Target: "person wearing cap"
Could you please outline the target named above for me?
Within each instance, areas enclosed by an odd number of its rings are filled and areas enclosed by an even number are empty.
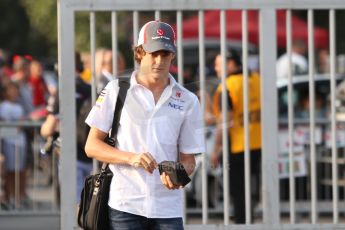
[[[141,28],[137,44],[133,48],[135,61],[139,64],[137,69],[133,71],[130,80],[130,84],[121,115],[116,147],[112,147],[103,142],[111,128],[117,95],[119,91],[118,80],[113,80],[107,84],[85,121],[91,127],[85,148],[87,155],[103,162],[108,162],[114,175],[111,183],[109,201],[109,216],[111,229],[169,229],[174,230],[183,229],[183,203],[181,187],[172,183],[170,177],[164,173],[160,175],[156,165],[163,161],[180,161],[189,175],[193,172],[195,165],[194,155],[205,151],[204,137],[202,129],[202,114],[197,97],[177,83],[169,72],[170,65],[176,53],[175,32],[169,24],[158,21],[150,21]]]
[[[229,51],[226,55],[226,64],[228,77],[226,78],[227,100],[227,105],[228,109],[227,116],[229,131],[229,163],[230,193],[234,210],[234,219],[235,223],[245,223],[245,192],[244,169],[244,147],[245,143],[244,136],[244,110],[243,87],[244,83],[242,69],[242,62],[240,56],[234,51]],[[249,135],[251,178],[254,177],[257,186],[252,188],[251,194],[256,195],[251,198],[256,202],[252,202],[252,212],[254,204],[258,201],[260,176],[261,156],[261,132],[260,111],[261,107],[260,102],[260,78],[258,74],[253,72],[249,74],[248,83],[249,95],[248,93],[249,108]],[[220,162],[222,147],[222,124],[223,120],[221,106],[222,85],[220,83],[214,95],[214,113],[217,118],[218,122],[216,133],[214,150],[211,156],[211,164],[216,167]],[[215,70],[220,76],[221,72],[221,63],[222,58],[219,54],[215,60]]]

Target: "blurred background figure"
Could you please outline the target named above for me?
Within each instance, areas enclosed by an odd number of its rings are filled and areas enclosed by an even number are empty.
[[[244,150],[244,128],[243,105],[244,101],[243,94],[243,84],[242,62],[240,56],[234,51],[228,51],[226,55],[226,64],[228,77],[226,78],[227,102],[228,107],[227,116],[229,135],[229,175],[230,193],[234,210],[234,223],[241,224],[245,223],[245,201]],[[249,104],[249,125],[250,169],[251,173],[250,177],[252,186],[251,193],[252,204],[251,209],[252,215],[255,206],[259,201],[260,194],[261,156],[261,128],[260,111],[261,107],[260,100],[260,76],[256,73],[249,73],[248,84],[249,92],[248,96]],[[215,168],[220,164],[222,149],[222,125],[225,119],[222,115],[221,109],[221,101],[222,87],[221,83],[218,87],[214,96],[214,112],[217,118],[217,126],[214,151],[211,156],[211,163]],[[216,72],[220,73],[221,57],[217,56],[215,63]]]
[[[103,50],[103,51],[100,55],[100,70],[99,75],[96,76],[97,82],[97,93],[100,93],[106,85],[109,81],[110,82],[113,78],[112,72],[113,74],[112,65],[112,51],[110,50]]]
[[[307,48],[303,40],[294,40],[292,46],[292,51],[291,55],[292,65],[292,76],[306,74],[308,71],[308,62],[305,56]],[[289,64],[289,57],[287,53],[284,54],[278,58],[276,66],[277,68],[277,78],[279,79],[288,78]]]
[[[12,80],[18,84],[19,88],[19,102],[24,109],[24,115],[28,117],[31,112],[33,111],[34,107],[32,102],[33,100],[32,90],[31,87],[28,82],[29,81],[30,69],[30,60],[24,57],[20,56],[15,56],[13,59],[13,70],[14,72],[10,79]]]
[[[10,79],[10,76],[12,76],[13,72],[11,67],[9,63],[9,57],[8,53],[1,49],[0,50],[0,86]]]
[[[1,128],[2,137],[1,146],[1,151],[4,155],[5,159],[4,188],[5,198],[5,208],[9,209],[18,208],[25,208],[29,206],[26,190],[26,172],[25,168],[26,162],[26,137],[23,131],[16,127],[10,127],[8,128]],[[19,86],[14,82],[9,81],[4,85],[4,89],[2,92],[4,95],[4,99],[0,104],[0,120],[11,122],[19,121],[24,118],[24,110],[21,105],[17,102],[19,98]],[[16,176],[16,171],[19,175],[19,184],[18,194],[16,194],[15,184]]]
[[[235,74],[242,73],[242,63],[240,58],[238,54],[236,53],[235,55],[235,51],[230,51],[232,52],[227,52],[226,61],[226,76],[232,75]],[[221,54],[218,54],[215,58],[214,64],[214,68],[217,76],[219,79],[221,78],[222,58]]]
[[[32,89],[32,96],[33,94],[32,100],[33,98],[32,103],[35,109],[41,107],[46,106],[46,99],[48,95],[48,90],[43,78],[43,68],[40,62],[36,60],[32,60],[30,64],[30,72],[29,83]]]
[[[91,57],[90,53],[86,52],[81,52],[81,58],[84,68],[82,72],[80,74],[81,79],[85,82],[89,84],[91,84],[91,79],[92,75],[91,70]]]
[[[76,93],[75,97],[76,103],[76,117],[77,121],[76,125],[77,135],[77,179],[77,188],[76,199],[78,204],[80,200],[80,194],[84,184],[84,178],[90,174],[92,170],[92,159],[87,157],[84,148],[86,139],[88,134],[89,128],[85,123],[85,119],[91,108],[91,86],[83,81],[79,74],[83,72],[83,64],[81,60],[80,54],[77,51],[75,55],[76,70],[75,68],[76,78]],[[40,133],[43,137],[47,139],[52,138],[55,142],[55,140],[59,139],[59,100],[57,95],[52,102],[53,104],[48,104],[48,109],[49,113],[41,127]]]
[[[97,93],[100,93],[107,84],[109,82],[114,79],[113,78],[113,71],[112,62],[113,58],[112,55],[112,51],[108,49],[101,49],[97,51],[96,58],[96,62],[97,64],[96,69],[97,89]],[[123,55],[119,52],[118,51],[117,64],[118,69],[117,71],[117,75],[119,75],[123,73],[125,69],[125,61]]]
[[[317,69],[318,73],[328,73],[330,72],[330,68],[329,51],[326,49],[321,49],[318,51],[317,58]]]

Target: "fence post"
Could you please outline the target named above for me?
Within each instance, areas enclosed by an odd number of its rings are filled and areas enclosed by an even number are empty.
[[[276,13],[274,9],[262,9],[260,12],[260,43],[261,95],[262,95],[261,100],[262,144],[262,193],[263,221],[265,225],[278,224],[280,216],[279,201],[279,189],[278,166],[278,125],[277,104],[276,69],[277,48],[276,33]]]
[[[61,114],[60,129],[60,133],[62,140],[61,153],[60,160],[61,166],[59,169],[61,188],[61,209],[60,214],[61,216],[60,229],[76,229],[76,203],[75,199],[76,189],[76,137],[76,130],[75,101],[75,58],[74,49],[75,51],[74,40],[75,35],[74,26],[74,11],[67,7],[69,0],[59,0],[58,3],[58,46],[59,82],[60,114]]]

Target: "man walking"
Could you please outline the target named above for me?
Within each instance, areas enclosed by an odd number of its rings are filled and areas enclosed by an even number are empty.
[[[182,214],[183,207],[181,186],[172,183],[171,179],[166,173],[158,174],[157,163],[164,161],[180,161],[189,175],[193,172],[195,165],[194,155],[205,151],[202,127],[202,115],[197,97],[177,83],[169,73],[169,67],[176,53],[175,38],[175,33],[169,24],[157,21],[150,21],[141,28],[138,41],[134,48],[134,57],[140,67],[131,74],[130,85],[121,115],[120,124],[117,137],[117,143],[115,149],[103,142],[111,128],[116,100],[119,91],[118,80],[111,81],[102,92],[86,121],[91,128],[85,148],[88,155],[98,160],[110,163],[110,168],[114,174],[110,188],[109,207],[109,213],[111,229],[144,229],[167,229],[176,230],[183,229]]]

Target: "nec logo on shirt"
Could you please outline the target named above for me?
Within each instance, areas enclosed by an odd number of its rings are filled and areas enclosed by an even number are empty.
[[[170,107],[177,110],[183,111],[183,106],[179,105],[169,102],[168,105]]]

